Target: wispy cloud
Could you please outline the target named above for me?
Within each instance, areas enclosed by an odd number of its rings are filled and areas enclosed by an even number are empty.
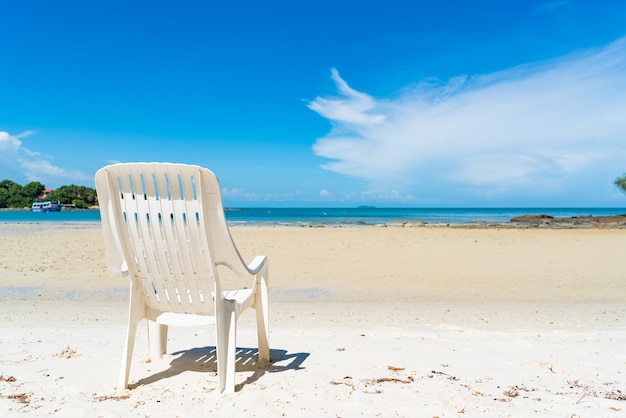
[[[343,98],[331,98],[333,99],[318,98],[309,105],[310,108],[326,118],[333,120],[351,124],[374,125],[383,121],[384,115],[370,113],[369,111],[376,107],[376,101],[366,94],[357,91],[349,87],[347,83],[340,77],[336,69],[332,69],[331,74]]]
[[[221,192],[222,196],[226,198],[232,198],[237,199],[248,200],[252,201],[260,199],[260,197],[258,194],[247,192],[244,188],[231,187],[233,188],[222,187]]]
[[[491,74],[457,77],[445,82],[426,80],[406,88],[395,97],[376,98],[353,89],[333,70],[332,75],[339,91],[338,97],[319,97],[309,103],[308,107],[332,122],[332,131],[317,140],[313,146],[314,154],[333,160],[323,165],[325,169],[367,180],[376,185],[403,190],[418,190],[433,182],[440,182],[446,187],[480,188],[481,193],[505,193],[511,189],[532,185],[539,193],[565,188],[574,176],[600,169],[609,161],[613,164],[626,159],[626,37],[600,49],[576,53],[554,60],[526,65]]]
[[[69,170],[61,168],[53,164],[52,158],[43,155],[24,146],[22,139],[35,134],[33,131],[26,131],[16,135],[12,135],[5,131],[0,131],[0,162],[8,176],[17,175],[22,176],[28,181],[38,181],[46,185],[65,185],[77,182],[89,181],[92,177],[78,170]],[[10,179],[19,182],[19,178],[8,178]]]
[[[247,191],[246,189],[238,187],[221,187],[221,194],[225,201],[241,203],[242,202],[256,202],[254,203],[262,202],[285,201],[291,201],[300,193],[287,193],[277,194],[269,193],[261,194]]]
[[[13,136],[8,133],[4,131],[0,131],[0,158],[2,158],[3,162],[10,159],[9,156],[15,154],[20,147],[22,143],[17,136]]]

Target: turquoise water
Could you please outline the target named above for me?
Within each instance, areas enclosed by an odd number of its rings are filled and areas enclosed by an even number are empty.
[[[626,208],[373,208],[252,208],[230,209],[226,211],[227,222],[232,225],[256,225],[260,224],[279,225],[367,225],[382,224],[400,220],[411,221],[422,221],[430,223],[452,223],[456,224],[474,222],[507,222],[513,217],[528,214],[545,214],[557,217],[592,216],[602,216],[626,214]],[[1,210],[0,215],[0,223],[100,223],[99,210],[84,210],[38,213],[26,211]]]

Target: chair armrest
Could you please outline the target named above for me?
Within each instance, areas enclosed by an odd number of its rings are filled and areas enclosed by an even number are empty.
[[[265,264],[267,260],[267,256],[258,255],[260,256],[256,256],[248,265],[247,268],[251,274],[258,274]]]

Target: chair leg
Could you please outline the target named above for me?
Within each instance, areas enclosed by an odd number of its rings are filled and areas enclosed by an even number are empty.
[[[165,325],[159,324],[153,321],[148,321],[148,333],[149,349],[150,357],[151,361],[156,361],[161,358],[162,355],[166,353],[167,341],[168,327]]]
[[[135,340],[137,328],[137,323],[135,322],[129,321],[126,338],[126,342],[122,360],[122,366],[118,383],[118,387],[124,389],[128,388],[128,383],[129,377],[130,367]]]
[[[124,389],[128,388],[128,384],[131,361],[137,330],[138,322],[145,317],[145,307],[139,287],[135,285],[131,282],[128,324],[125,348],[122,359],[122,365],[118,385],[119,387]]]
[[[261,273],[257,286],[255,306],[257,323],[258,345],[258,363],[259,367],[266,367],[270,362],[269,331],[269,311],[267,278],[267,267]]]
[[[236,313],[232,302],[225,301],[218,305],[217,319],[216,317],[217,339],[216,347],[217,353],[217,363],[220,392],[225,393],[233,393],[234,389],[236,356]]]

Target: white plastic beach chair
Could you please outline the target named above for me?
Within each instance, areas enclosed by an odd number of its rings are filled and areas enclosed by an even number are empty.
[[[216,327],[217,366],[220,392],[234,392],[236,345],[236,326],[239,315],[248,307],[256,308],[258,343],[258,365],[264,368],[269,362],[268,301],[267,297],[268,263],[266,256],[256,256],[249,265],[245,264],[232,239],[226,222],[217,178],[210,170],[197,166],[161,163],[131,163],[110,165],[96,172],[95,179],[102,221],[108,269],[113,274],[129,275],[130,281],[129,323],[119,385],[128,388],[130,365],[138,322],[144,318],[148,319],[148,334],[151,359],[156,359],[166,352],[167,326],[194,326],[214,323]],[[217,265],[225,265],[239,275],[250,276],[250,287],[233,290],[224,289],[218,275]]]

